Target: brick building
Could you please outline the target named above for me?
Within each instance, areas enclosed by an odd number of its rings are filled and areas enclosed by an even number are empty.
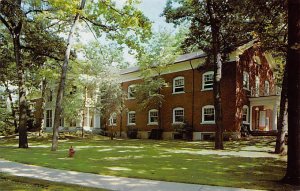
[[[179,134],[175,128],[182,125],[191,130],[191,138],[194,140],[202,140],[214,134],[215,130],[215,120],[213,94],[213,65],[205,63],[205,54],[196,52],[180,56],[176,61],[165,69],[162,76],[166,82],[166,86],[160,91],[164,96],[164,100],[160,112],[161,117],[160,128],[158,121],[158,108],[152,108],[148,110],[141,110],[134,94],[134,86],[141,82],[140,71],[138,67],[129,68],[121,72],[122,86],[123,90],[127,93],[128,97],[125,101],[126,110],[119,114],[113,113],[108,121],[111,130],[122,136],[126,136],[129,130],[133,129],[137,130],[137,137],[142,138],[149,138],[150,132],[154,129],[161,129],[163,139],[172,139],[177,138]],[[264,53],[253,41],[238,48],[229,54],[229,59],[223,65],[222,72],[221,91],[223,122],[225,134],[229,134],[234,137],[239,137],[242,124],[246,125],[252,131],[276,131],[277,115],[277,110],[279,103],[279,98],[273,73],[274,63],[270,55]]]

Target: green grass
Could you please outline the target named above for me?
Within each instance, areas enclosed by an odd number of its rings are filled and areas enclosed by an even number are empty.
[[[97,189],[91,188],[75,185],[73,185],[58,183],[47,181],[28,178],[22,177],[12,176],[5,174],[1,174],[0,172],[0,190],[4,190],[23,191],[58,191],[62,190],[67,191],[75,191],[73,190],[80,191],[105,191],[102,189]]]
[[[213,142],[195,142],[173,141],[133,140],[103,140],[79,139],[61,140],[59,144],[59,150],[55,152],[50,152],[51,140],[30,140],[30,149],[18,149],[16,140],[1,140],[0,153],[0,158],[28,164],[33,164],[47,167],[108,175],[169,181],[211,185],[270,190],[291,190],[289,186],[280,184],[278,181],[284,176],[286,164],[284,158],[267,152],[273,150],[275,140],[267,138],[261,137],[247,141],[233,141],[225,143],[225,151],[217,151],[213,149]],[[75,158],[68,158],[68,148],[72,145],[76,149]]]

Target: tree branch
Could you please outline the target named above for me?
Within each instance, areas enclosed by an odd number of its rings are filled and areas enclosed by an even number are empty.
[[[9,24],[2,16],[3,15],[0,15],[0,19],[1,21],[7,28],[10,32],[12,35],[13,33],[12,34],[13,30],[13,29]]]
[[[108,31],[116,31],[117,29],[117,28],[110,26],[105,25],[101,23],[94,21],[86,17],[82,17],[80,18],[86,22],[88,21],[89,22],[96,26],[100,27],[103,30],[107,32]]]

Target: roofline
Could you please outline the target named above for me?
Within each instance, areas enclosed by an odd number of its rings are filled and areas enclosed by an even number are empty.
[[[207,56],[205,53],[201,53],[203,54],[200,54],[192,58],[188,58],[176,61],[178,60],[176,59],[172,64],[176,64],[187,61],[196,59],[201,58],[203,58]],[[135,70],[127,72],[122,73],[121,71],[120,75],[122,75],[128,74],[140,71],[140,68],[136,69],[138,70]],[[185,55],[184,53],[183,55],[179,55],[178,58],[181,56]],[[167,64],[170,65],[171,65],[171,64]]]

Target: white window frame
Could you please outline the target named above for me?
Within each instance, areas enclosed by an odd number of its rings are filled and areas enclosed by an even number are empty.
[[[185,80],[183,76],[177,76],[179,77],[175,77],[173,80],[173,94],[184,93],[185,91],[184,92],[185,86]],[[183,84],[179,86],[175,86],[175,84],[177,80],[183,80]],[[183,90],[181,91],[176,91],[176,89],[180,89],[183,88]]]
[[[117,124],[117,114],[116,113],[112,113],[110,116],[109,121],[109,125],[112,126],[116,126]]]
[[[203,73],[202,78],[202,91],[211,90],[213,90],[214,73],[213,71],[210,71]],[[209,76],[212,75],[212,83],[207,84],[204,82],[208,81],[206,80],[206,76]],[[212,87],[210,87],[212,88],[204,87],[208,85],[212,85]]]
[[[127,125],[136,125],[136,112],[134,111],[129,111],[127,115]],[[134,114],[134,123],[130,122],[131,120],[130,119],[130,115],[133,114]]]
[[[249,107],[246,105],[244,105],[242,109],[242,120],[243,124],[249,124]],[[248,111],[246,113],[246,121],[243,120],[244,116],[243,118],[244,114],[244,110]]]
[[[150,111],[149,109],[148,116],[148,125],[158,125],[158,116],[159,114],[157,109],[151,109]],[[151,121],[151,117],[154,117],[150,115],[152,114],[150,113],[152,113],[156,112],[157,114],[156,118],[157,116],[157,122],[155,122]]]
[[[46,121],[45,126],[47,127],[51,127],[52,128],[53,123],[52,125],[53,121],[53,113],[51,109],[47,110],[46,111]],[[48,114],[49,111],[49,116]]]
[[[205,105],[207,106],[203,106],[202,109],[202,124],[215,124],[215,109],[213,105]],[[209,121],[205,120],[205,110],[207,109],[213,109],[214,113],[214,120],[213,121]]]
[[[264,94],[265,96],[269,96],[270,92],[270,85],[269,81],[266,80],[264,83]]]
[[[181,107],[177,107],[173,109],[173,124],[184,123],[184,108]],[[181,110],[183,111],[183,116],[182,114],[183,118],[183,121],[176,121],[176,114],[175,116],[176,111],[180,111],[178,110],[182,111]]]
[[[128,92],[127,90],[128,94],[128,99],[135,99],[134,93],[135,95],[135,89],[133,92],[132,89],[133,89],[137,86],[134,84],[128,86]],[[133,97],[132,95],[133,93]]]
[[[250,89],[250,77],[248,72],[244,71],[243,74],[243,89],[248,90]]]

